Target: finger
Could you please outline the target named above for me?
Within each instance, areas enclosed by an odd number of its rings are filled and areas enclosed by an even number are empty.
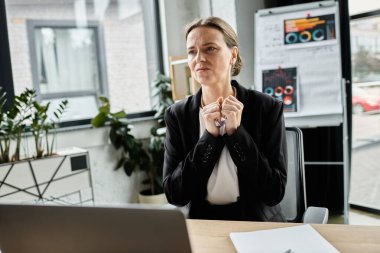
[[[234,96],[230,95],[225,99],[236,101],[237,102],[241,102]]]
[[[227,121],[234,121],[238,119],[238,117],[237,117],[239,113],[234,111],[222,111],[222,117]]]
[[[220,112],[220,108],[219,104],[218,104],[214,102],[214,103],[208,105],[203,108],[201,112],[202,114],[206,114],[216,112]]]
[[[216,120],[220,120],[221,115],[219,111],[218,112],[208,113],[203,115],[203,118],[207,121],[214,122]]]
[[[221,107],[223,103],[223,97],[219,97],[217,100],[217,102],[219,105]]]
[[[225,110],[233,111],[237,111],[241,112],[243,108],[243,107],[240,103],[230,102],[226,102],[222,107],[222,111]]]
[[[209,104],[203,107],[204,109],[215,106],[219,106],[219,104],[216,100],[215,102]]]
[[[228,97],[224,99],[224,101],[229,102],[233,102],[241,104],[241,103],[236,97],[229,95]]]
[[[229,95],[231,96],[229,96],[224,100],[225,102],[223,103],[228,104],[237,104],[242,108],[244,106],[243,103],[241,103],[238,99],[233,96]]]

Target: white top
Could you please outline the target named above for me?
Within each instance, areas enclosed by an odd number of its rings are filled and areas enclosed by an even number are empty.
[[[237,174],[237,168],[232,159],[227,146],[224,146],[218,161],[217,161],[208,181],[207,188],[207,195],[206,199],[212,204],[227,204],[231,203],[236,202],[239,195],[239,188]],[[200,138],[205,130],[205,125],[201,113],[199,113],[200,131]]]

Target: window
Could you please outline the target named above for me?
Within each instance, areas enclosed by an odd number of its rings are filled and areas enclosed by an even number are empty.
[[[380,2],[377,0],[349,0],[349,10],[350,16],[355,15],[362,13],[370,12],[376,10],[380,9]]]
[[[97,97],[101,94],[108,95],[105,68],[105,64],[100,64],[100,59],[104,59],[104,50],[102,40],[102,34],[97,22],[88,23],[86,27],[75,28],[75,22],[68,22],[60,21],[56,22],[47,20],[43,21],[27,20],[29,47],[31,60],[33,87],[37,90],[41,100],[53,103],[59,103],[61,98],[68,98],[70,103],[71,110],[65,114],[66,118],[73,120],[78,119],[91,118],[97,111]]]
[[[351,21],[351,41],[357,41],[357,43],[352,43],[351,46],[352,59],[353,79],[354,83],[358,83],[374,81],[380,81],[380,51],[376,44],[376,40],[380,40],[380,17],[372,17],[370,18],[360,19]]]
[[[352,5],[351,14],[356,14],[351,16],[350,28],[351,38],[352,80],[352,106],[353,110],[352,121],[352,148],[351,173],[350,204],[360,208],[376,211],[380,210],[380,172],[379,168],[380,158],[379,154],[380,152],[380,49],[379,45],[380,37],[380,11],[373,8],[380,8],[379,1],[374,1],[364,0]],[[371,12],[363,13],[363,10]]]
[[[113,110],[125,109],[128,114],[151,110],[150,91],[150,84],[159,68],[156,25],[155,1],[131,0],[60,0],[6,0],[7,23],[11,56],[13,79],[15,94],[20,94],[26,87],[37,89],[39,100],[55,103],[65,98],[69,100],[69,109],[64,120],[71,121],[92,118],[96,113],[99,94],[109,96]]]

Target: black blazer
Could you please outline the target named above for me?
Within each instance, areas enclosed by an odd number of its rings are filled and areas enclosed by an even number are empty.
[[[244,88],[235,81],[230,82],[237,89],[237,99],[244,104],[241,123],[236,132],[230,136],[226,135],[217,137],[212,136],[206,130],[199,139],[200,124],[199,119],[200,102],[202,93],[201,88],[196,94],[174,104],[167,109],[165,119],[167,128],[165,145],[164,172],[163,186],[169,203],[179,206],[189,205],[189,218],[204,218],[202,212],[207,192],[207,182],[225,144],[237,168],[238,179],[240,195],[239,200],[241,207],[242,215],[241,220],[267,221],[285,221],[278,204],[284,196],[287,174],[287,155],[282,102],[262,93]]]

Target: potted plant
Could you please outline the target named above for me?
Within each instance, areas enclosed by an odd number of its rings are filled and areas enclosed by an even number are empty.
[[[70,152],[59,153],[55,151],[56,129],[60,120],[68,105],[67,99],[60,102],[57,108],[49,113],[50,103],[43,104],[36,101],[36,91],[29,89],[25,89],[20,95],[16,95],[8,110],[4,107],[5,103],[5,93],[0,91],[0,171],[1,176],[0,193],[0,199],[3,201],[31,202],[40,201],[52,201],[56,203],[65,203],[77,204],[66,201],[70,194],[72,199],[74,195],[81,194],[82,186],[91,187],[89,179],[87,185],[82,179],[83,175],[88,177],[89,172],[88,159],[88,152],[81,149],[71,149]],[[34,140],[35,152],[32,156],[28,152],[27,143],[30,138]],[[80,158],[86,161],[85,165],[77,166],[73,165],[73,158],[77,159]],[[31,132],[33,137],[23,134],[26,132]],[[21,147],[24,147],[24,154],[20,154]],[[81,181],[73,178],[78,176],[81,177]],[[76,182],[80,181],[80,184],[73,183],[73,179]],[[14,152],[10,151],[14,148]]]
[[[136,139],[130,132],[132,127],[127,121],[125,111],[111,112],[111,108],[109,99],[103,96],[99,98],[101,105],[99,108],[99,113],[93,118],[91,122],[94,127],[103,127],[109,120],[110,131],[109,138],[114,148],[120,152],[115,169],[123,168],[128,177],[134,172],[138,170],[145,172],[146,177],[141,183],[149,187],[140,191],[139,198],[139,203],[165,203],[166,199],[163,193],[162,182],[162,174],[164,153],[165,125],[163,117],[166,109],[172,102],[171,93],[170,78],[158,73],[157,78],[153,83],[154,93],[154,97],[157,101],[153,108],[157,111],[154,117],[157,123],[156,126],[152,127],[150,140],[147,150],[144,146],[141,140]]]
[[[4,163],[18,161],[20,160],[20,156],[21,138],[23,133],[28,131],[32,132],[35,142],[36,153],[34,158],[41,158],[44,156],[51,156],[56,153],[53,152],[54,147],[55,135],[49,140],[50,131],[55,131],[61,118],[67,107],[69,101],[65,100],[61,101],[58,108],[52,113],[55,116],[51,119],[48,114],[50,103],[43,105],[36,100],[36,91],[26,88],[20,95],[16,95],[12,104],[9,110],[5,110],[4,106],[6,101],[4,93],[0,91],[0,163]],[[15,152],[10,157],[10,147],[13,140],[15,143]],[[25,158],[32,158],[27,153]],[[45,138],[45,144],[42,143],[42,138]]]
[[[166,201],[166,199],[163,193],[162,178],[163,174],[164,152],[164,147],[166,128],[164,118],[165,112],[168,107],[173,104],[171,84],[171,79],[168,77],[158,72],[155,79],[152,84],[153,92],[153,98],[155,101],[153,108],[156,112],[154,116],[157,123],[157,125],[151,128],[151,135],[148,149],[150,153],[152,161],[151,165],[148,169],[147,174],[147,178],[143,183],[148,185],[148,188],[140,192],[139,198],[140,202],[145,201],[156,203],[160,203]]]
[[[98,98],[102,104],[99,108],[99,113],[92,119],[91,124],[95,127],[101,127],[105,125],[108,119],[110,128],[109,137],[111,143],[115,149],[120,151],[119,157],[115,169],[123,168],[125,172],[128,176],[131,176],[132,172],[139,169],[146,171],[150,164],[150,159],[148,154],[144,148],[142,142],[134,137],[130,132],[131,131],[131,127],[126,118],[126,113],[122,110],[116,113],[111,112],[111,108],[109,100],[107,97],[102,96]]]

